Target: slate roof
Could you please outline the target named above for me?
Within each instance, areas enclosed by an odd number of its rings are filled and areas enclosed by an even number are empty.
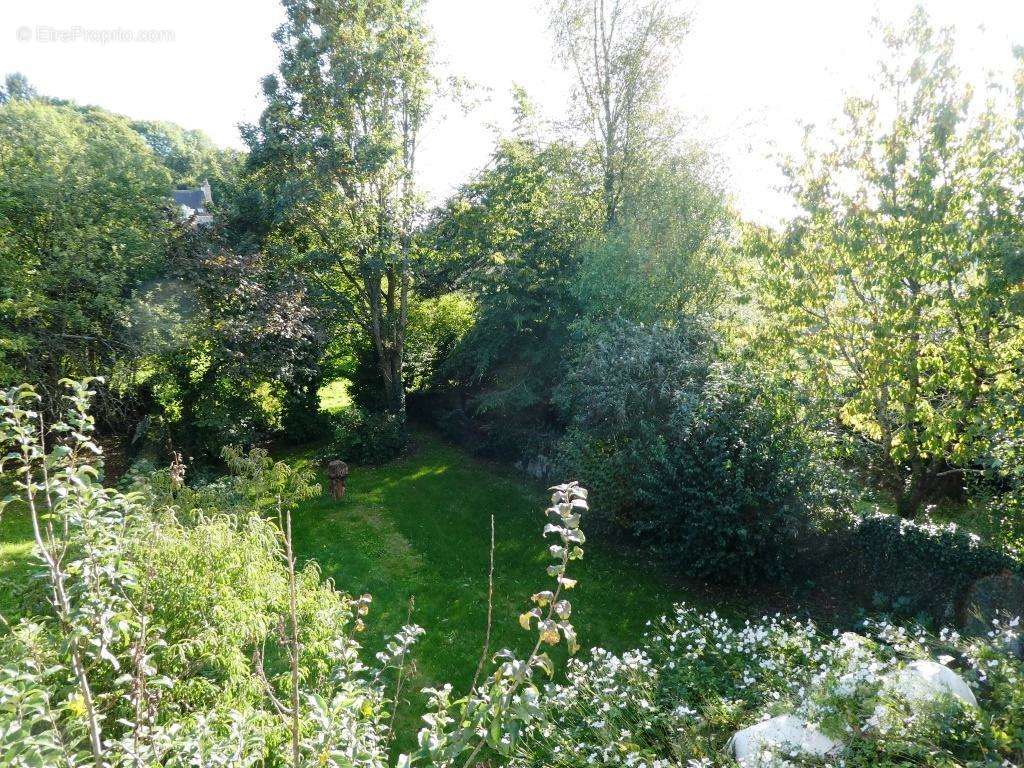
[[[197,211],[203,211],[208,200],[204,189],[200,188],[194,188],[192,189],[176,189],[172,190],[172,197],[177,204],[186,206],[191,209]]]

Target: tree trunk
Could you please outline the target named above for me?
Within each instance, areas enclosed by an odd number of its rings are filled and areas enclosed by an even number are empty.
[[[406,404],[405,399],[403,362],[401,354],[397,350],[385,349],[382,354],[378,356],[383,383],[385,399],[388,412],[400,418],[404,421],[405,417]]]
[[[914,468],[905,483],[903,491],[896,498],[896,510],[900,517],[907,520],[915,520],[934,483],[934,472],[931,466],[933,462],[929,462],[927,466],[919,466]]]

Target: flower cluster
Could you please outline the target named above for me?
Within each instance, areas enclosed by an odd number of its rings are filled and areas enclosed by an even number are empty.
[[[967,641],[949,630],[936,638],[918,630],[878,622],[865,625],[863,634],[822,632],[812,623],[800,623],[775,616],[737,626],[714,613],[703,614],[679,605],[674,614],[653,624],[639,649],[619,655],[595,648],[589,661],[571,661],[566,682],[547,685],[539,702],[544,715],[530,724],[511,763],[516,767],[610,765],[638,768],[736,766],[729,739],[738,731],[776,715],[791,714],[841,745],[834,755],[814,757],[784,744],[761,753],[758,765],[823,765],[868,766],[898,764],[909,755],[914,765],[1019,764],[1024,746],[1024,664],[1012,653],[1015,627],[998,626],[986,640]],[[892,683],[913,663],[936,658],[958,674],[977,697],[979,707],[970,706],[949,694],[925,701],[915,698]]]

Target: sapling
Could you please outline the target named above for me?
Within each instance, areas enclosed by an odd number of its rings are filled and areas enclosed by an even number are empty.
[[[399,757],[399,768],[426,762],[444,768],[458,764],[470,768],[485,746],[507,755],[514,748],[525,725],[541,713],[537,705],[540,693],[534,681],[534,670],[541,670],[549,676],[554,675],[554,663],[542,647],[557,644],[564,638],[571,656],[578,650],[577,636],[570,620],[571,603],[562,595],[577,584],[567,573],[570,561],[582,558],[585,538],[580,526],[583,513],[588,510],[586,489],[574,482],[552,487],[552,505],[545,511],[549,521],[544,528],[544,536],[556,535],[560,543],[548,547],[554,562],[546,568],[548,576],[554,579],[554,587],[531,595],[533,607],[519,617],[519,623],[526,630],[538,633],[533,648],[524,661],[516,658],[508,649],[494,655],[495,667],[489,676],[473,686],[466,696],[452,701],[450,684],[438,689],[426,689],[433,711],[423,716],[427,726],[420,730],[418,740],[419,750]]]

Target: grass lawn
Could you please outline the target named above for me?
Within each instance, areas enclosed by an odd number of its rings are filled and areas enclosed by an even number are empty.
[[[530,607],[529,595],[551,585],[544,568],[550,562],[542,532],[549,491],[504,468],[472,458],[429,433],[418,432],[412,455],[378,468],[353,467],[345,499],[337,503],[325,495],[302,505],[293,519],[298,556],[315,559],[340,588],[353,593],[369,592],[374,600],[363,643],[371,652],[379,649],[388,635],[405,622],[410,598],[414,599],[413,621],[427,630],[415,653],[417,669],[409,690],[447,681],[464,690],[470,682],[481,651],[486,626],[490,515],[495,517],[494,621],[491,651],[509,647],[524,652],[532,638],[517,623],[518,614]],[[579,584],[569,595],[581,646],[621,650],[635,646],[646,622],[667,611],[679,600],[722,611],[722,607],[703,604],[662,570],[638,556],[626,555],[591,539],[584,559],[571,565]],[[414,732],[413,712],[421,711],[417,697],[399,718],[399,732],[404,735]]]
[[[546,488],[502,467],[475,459],[428,432],[416,432],[411,455],[378,468],[353,467],[345,499],[335,503],[326,493],[301,505],[294,517],[295,546],[300,560],[314,559],[339,588],[354,594],[370,592],[373,605],[362,641],[368,652],[376,652],[406,620],[410,598],[414,600],[413,620],[427,630],[415,652],[415,668],[408,688],[413,704],[399,710],[399,747],[409,748],[423,704],[416,692],[424,685],[448,682],[465,691],[481,654],[486,622],[490,515],[495,517],[496,537],[492,652],[506,646],[523,652],[533,637],[518,626],[517,616],[529,607],[529,595],[551,585],[544,568],[550,561],[541,532],[549,494]],[[622,553],[591,538],[583,560],[572,563],[572,574],[580,582],[569,595],[581,646],[621,650],[635,646],[647,622],[682,600],[722,612],[723,606],[703,604],[666,573],[643,558]],[[18,612],[19,585],[25,582],[31,535],[26,516],[10,510],[0,522],[0,608],[8,617]],[[315,454],[311,451],[288,452],[289,457]]]
[[[22,504],[15,503],[5,511],[0,519],[0,615],[10,618],[20,614],[23,609],[23,602],[21,598],[23,588],[33,568],[30,558],[32,546],[32,530],[29,517]]]

